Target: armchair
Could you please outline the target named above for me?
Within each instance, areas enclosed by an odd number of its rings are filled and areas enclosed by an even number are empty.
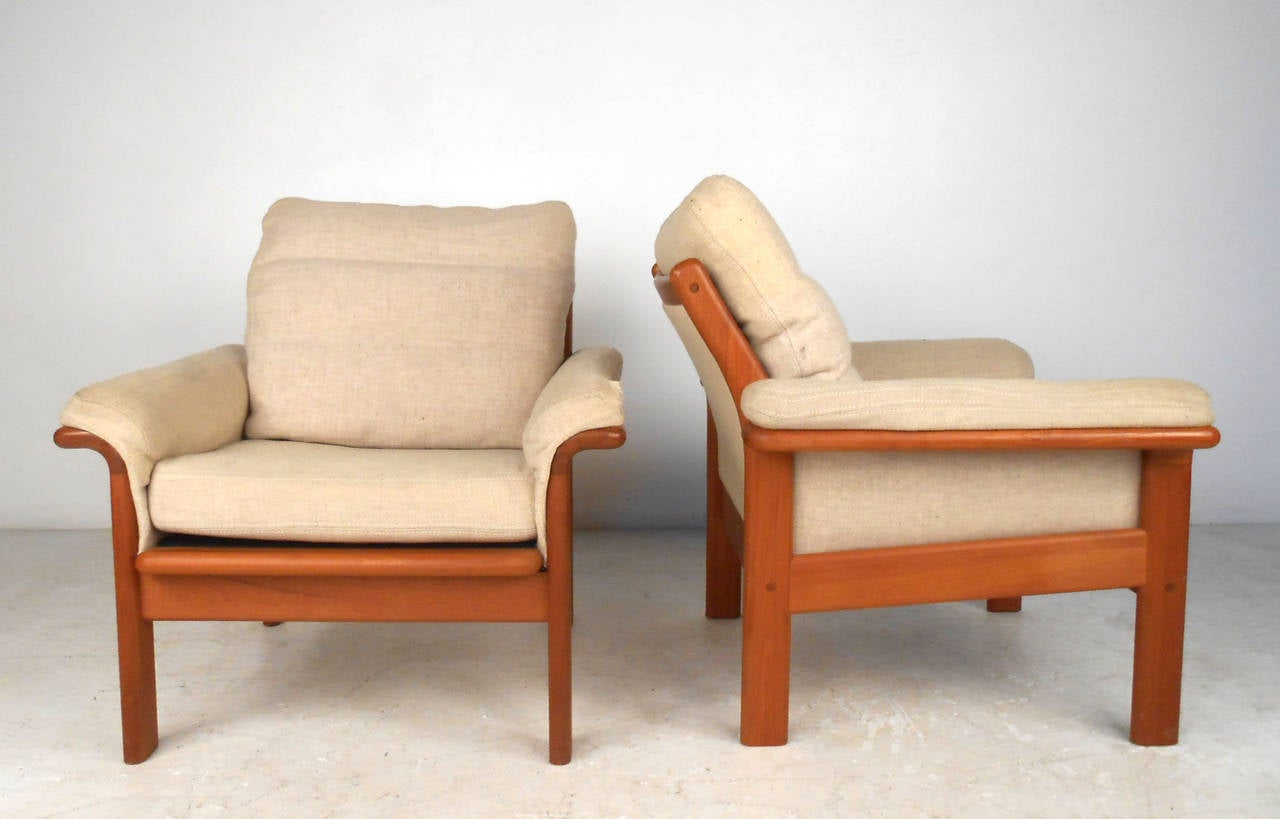
[[[620,447],[624,441],[619,354],[605,347],[570,352],[575,228],[568,206],[554,202],[500,209],[404,207],[284,199],[270,208],[249,278],[246,344],[222,347],[83,388],[67,404],[54,440],[61,447],[94,449],[106,458],[110,476],[124,758],[129,764],[145,761],[158,744],[153,628],[156,620],[363,621],[519,621],[548,623],[550,760],[564,765],[571,757],[572,457],[582,450]]]
[[[658,234],[653,277],[667,314],[692,357],[708,399],[706,616],[743,619],[741,742],[749,746],[787,743],[792,614],[984,598],[995,612],[1018,612],[1025,595],[1127,587],[1138,593],[1130,741],[1140,745],[1170,745],[1178,739],[1192,451],[1218,443],[1209,396],[1191,383],[1162,379],[1063,382],[1035,381],[1030,359],[1020,347],[997,339],[850,343],[840,317],[818,284],[801,273],[790,248],[771,216],[748,189],[726,176],[704,179],[666,221]]]

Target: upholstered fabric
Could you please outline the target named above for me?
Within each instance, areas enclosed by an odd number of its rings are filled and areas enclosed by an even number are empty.
[[[546,493],[553,459],[560,444],[579,432],[591,429],[622,425],[624,420],[621,383],[622,357],[616,350],[604,346],[579,350],[564,362],[539,395],[523,433],[523,453],[534,475],[533,496],[539,547],[546,554]]]
[[[155,535],[150,524],[147,489],[155,462],[166,458],[216,449],[241,437],[248,405],[244,350],[241,345],[226,345],[165,364],[96,383],[78,391],[63,410],[60,423],[90,432],[106,441],[119,453],[126,465],[138,519],[140,551],[152,545]]]
[[[249,275],[246,343],[251,406],[246,436],[372,447],[437,448],[520,448],[523,427],[539,394],[562,360],[565,319],[572,296],[575,229],[570,208],[558,202],[498,209],[410,207],[284,199],[272,206],[263,221],[263,240]]]
[[[153,524],[163,531],[202,535],[329,542],[475,542],[527,540],[535,536],[532,475],[519,449],[451,450],[366,449],[287,441],[243,440],[211,452],[168,459],[155,465],[150,491]]]
[[[855,342],[851,345],[853,366],[864,380],[934,378],[1030,378],[1035,375],[1031,357],[1018,345],[1005,340],[989,338],[974,339],[906,340]]]
[[[681,261],[694,257],[703,263],[771,377],[850,377],[850,342],[841,318],[822,287],[802,273],[788,242],[767,210],[744,185],[726,176],[712,176],[702,181],[662,225],[654,246],[659,267],[668,272]]]
[[[795,467],[794,552],[805,553],[990,538],[1024,536],[1135,527],[1138,522],[1140,453],[1129,451],[1040,451],[1032,452],[884,452],[798,453]]]
[[[664,310],[686,348],[703,386],[716,428],[717,438],[718,471],[721,481],[740,515],[744,508],[744,448],[738,412],[728,385],[713,356],[683,307],[676,305],[664,305]]]
[[[1058,382],[1027,379],[909,379],[884,381],[795,379],[768,379],[751,384],[742,395],[742,412],[748,420],[763,427],[782,429],[879,429],[883,430],[1014,429],[1121,427],[1187,427],[1213,424],[1214,417],[1209,396],[1193,383],[1169,379],[1142,379]]]

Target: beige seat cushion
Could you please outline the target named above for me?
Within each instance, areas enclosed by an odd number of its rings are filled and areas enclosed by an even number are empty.
[[[245,436],[372,447],[435,448],[520,448],[522,430],[538,395],[562,360],[565,320],[572,295],[575,231],[571,210],[559,201],[500,209],[412,207],[284,199],[272,206],[263,221],[263,239],[249,275],[246,344],[250,407]]]
[[[1138,525],[1140,453],[1128,451],[1052,451],[1044,452],[934,452],[800,453],[796,456],[794,550],[799,553],[1126,528]]]
[[[667,273],[679,262],[695,257],[705,265],[771,378],[815,377],[840,378],[851,370],[850,341],[840,316],[825,292],[817,283],[802,273],[787,240],[767,210],[746,186],[726,176],[712,176],[702,181],[662,225],[655,243],[656,260]]]
[[[210,452],[163,460],[154,467],[149,493],[152,522],[161,531],[214,536],[330,542],[440,542],[522,541],[536,537],[531,473],[520,450],[453,450],[361,449],[301,442],[244,440]]]

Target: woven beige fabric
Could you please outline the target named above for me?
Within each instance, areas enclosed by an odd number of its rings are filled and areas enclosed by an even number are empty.
[[[241,437],[248,405],[244,350],[240,345],[226,345],[165,364],[96,383],[78,391],[63,410],[60,423],[90,432],[106,441],[120,454],[126,465],[138,520],[140,550],[150,547],[155,538],[148,509],[147,487],[152,477],[153,465],[161,459],[215,449]]]
[[[590,429],[622,425],[624,420],[621,383],[622,357],[616,350],[604,346],[579,350],[564,362],[539,395],[523,434],[523,453],[533,472],[533,500],[539,547],[546,555],[546,494],[553,458],[560,444],[579,432]]]
[[[244,440],[204,454],[177,457],[156,464],[150,489],[151,511],[155,526],[163,531],[215,536],[331,542],[478,542],[527,540],[535,536],[531,473],[520,449],[442,450],[368,449],[285,441]]]
[[[1031,378],[1035,374],[1030,356],[1018,345],[1001,339],[975,338],[976,339],[908,340],[854,342],[851,346],[853,366],[864,380],[935,378]]]
[[[718,443],[718,472],[722,483],[741,516],[744,506],[744,449],[738,412],[727,384],[712,354],[700,336],[684,308],[679,305],[664,305],[664,310],[686,348],[703,386],[716,428]]]
[[[572,297],[575,229],[570,208],[558,202],[498,209],[407,207],[284,199],[274,205],[263,220],[263,240],[249,275],[246,341],[251,410],[245,432],[249,438],[277,438],[365,447],[444,448],[520,448],[522,431],[538,395],[561,362],[566,314]]]
[[[976,430],[1125,427],[1186,427],[1213,424],[1214,416],[1209,396],[1195,384],[1171,379],[1142,379],[1058,382],[1023,379],[911,379],[882,381],[795,379],[769,379],[750,385],[742,395],[743,416],[762,427],[782,429]]]
[[[796,455],[794,543],[796,554],[989,538],[1025,536],[1134,527],[1138,522],[1140,453],[1129,451],[1051,451],[1047,452],[947,452],[801,453]]]
[[[654,245],[658,265],[669,273],[677,263],[693,257],[703,262],[770,376],[836,378],[850,372],[849,338],[841,318],[822,287],[802,273],[788,242],[767,210],[744,185],[726,176],[712,176],[702,181],[662,225]]]

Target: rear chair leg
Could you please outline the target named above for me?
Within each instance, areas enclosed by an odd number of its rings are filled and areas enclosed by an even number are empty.
[[[1192,453],[1188,451],[1149,451],[1143,453],[1140,525],[1148,533],[1147,582],[1138,588],[1130,740],[1137,745],[1172,745],[1178,742],[1188,555],[1190,486]]]
[[[705,616],[714,619],[731,619],[741,616],[742,566],[730,540],[725,521],[725,492],[718,471],[718,437],[712,415],[708,407],[707,422],[707,472],[706,479],[707,501],[705,588]]]

